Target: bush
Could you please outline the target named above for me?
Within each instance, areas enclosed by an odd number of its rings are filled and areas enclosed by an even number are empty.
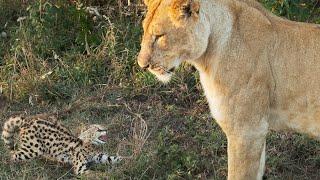
[[[104,18],[95,16],[88,13],[83,5],[79,3],[71,3],[64,1],[34,1],[19,7],[21,8],[18,14],[16,9],[10,10],[12,2],[2,2],[6,10],[3,16],[9,16],[14,12],[16,15],[15,19],[0,19],[0,24],[9,24],[7,28],[0,31],[4,31],[10,36],[0,43],[0,85],[3,89],[5,95],[10,97],[11,100],[26,99],[32,94],[37,96],[44,100],[65,100],[73,96],[77,89],[112,80],[113,83],[119,83],[132,74],[132,70],[134,66],[136,54],[139,48],[139,42],[140,28],[130,17],[120,20],[121,15],[117,14]],[[23,19],[19,22],[16,21],[19,17]]]
[[[260,0],[264,5],[274,13],[280,16],[283,16],[289,19],[299,21],[320,23],[320,2],[317,0]]]

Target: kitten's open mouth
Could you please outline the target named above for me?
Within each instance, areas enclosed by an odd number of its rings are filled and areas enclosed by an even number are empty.
[[[98,139],[103,142],[106,142],[107,140],[107,136],[105,135],[101,135]]]

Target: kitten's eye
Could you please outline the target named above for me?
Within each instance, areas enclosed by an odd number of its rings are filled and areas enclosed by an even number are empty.
[[[103,130],[99,129],[97,131],[99,132],[103,132],[107,130]]]

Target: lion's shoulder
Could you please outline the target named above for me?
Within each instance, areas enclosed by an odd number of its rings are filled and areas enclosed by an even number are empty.
[[[271,13],[258,2],[255,0],[238,0],[233,2],[240,4],[241,7],[245,9],[250,9],[258,12],[262,15],[266,17],[268,17],[272,15]]]

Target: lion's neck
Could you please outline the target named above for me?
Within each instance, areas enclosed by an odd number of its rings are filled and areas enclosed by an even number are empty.
[[[231,37],[234,26],[234,15],[229,6],[229,2],[225,1],[219,1],[203,0],[201,6],[204,7],[203,11],[205,18],[201,20],[207,21],[209,22],[204,22],[210,24],[210,34],[208,37],[208,42],[207,49],[201,57],[193,61],[189,62],[199,71],[201,83],[208,101],[212,115],[217,121],[223,119],[223,115],[219,109],[223,99],[224,93],[224,87],[218,82],[220,81],[218,73],[221,62],[221,58],[228,44]]]
[[[209,31],[208,36],[208,40],[207,49],[198,59],[194,60],[188,62],[193,65],[201,72],[206,73],[212,70],[208,67],[212,67],[216,62],[214,62],[220,54],[222,54],[228,42],[231,37],[234,25],[233,24],[234,20],[233,15],[229,8],[227,3],[225,3],[218,1],[203,0],[201,5],[203,8],[203,14],[199,24],[209,24],[205,27],[201,27],[199,31],[204,32]],[[202,29],[206,27],[206,30]]]
[[[205,11],[207,14],[211,27],[211,34],[209,42],[212,43],[208,45],[210,45],[219,52],[219,51],[223,50],[231,36],[233,28],[233,24],[234,20],[232,12],[230,11],[230,7],[228,7],[228,4],[222,3],[218,1],[209,1],[209,5],[207,5]]]
[[[250,4],[231,0],[214,0],[216,1],[205,0],[201,1],[205,17],[205,19],[210,23],[210,34],[208,38],[208,42],[207,49],[200,58],[189,62],[196,67],[200,74],[201,83],[209,103],[210,108],[213,115],[218,121],[224,118],[221,110],[224,98],[232,96],[242,84],[235,83],[241,74],[242,68],[247,68],[241,64],[246,62],[243,62],[237,61],[237,57],[240,57],[237,51],[231,51],[240,46],[243,41],[242,36],[236,33],[242,30],[239,24],[239,18],[246,19],[248,17],[254,17],[253,20],[259,18],[259,21],[263,26],[256,25],[257,33],[259,29],[269,23],[268,19],[264,17],[264,14],[254,8],[248,5]],[[242,80],[238,82],[245,84],[248,81]],[[254,59],[244,59],[249,63]],[[244,11],[247,7],[249,11]],[[264,64],[262,60],[260,64]],[[246,76],[241,78],[248,78]]]

